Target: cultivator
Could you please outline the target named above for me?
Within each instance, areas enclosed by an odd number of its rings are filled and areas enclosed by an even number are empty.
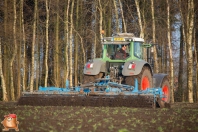
[[[29,92],[23,92],[22,94],[23,96],[19,99],[18,104],[19,105],[45,106],[89,106],[100,107],[104,106],[113,107],[118,107],[122,106],[127,107],[150,107],[155,108],[158,103],[158,100],[165,97],[163,93],[161,88],[149,88],[145,90],[140,91],[139,89],[138,91],[138,82],[136,78],[135,82],[135,86],[131,86],[117,83],[113,82],[110,81],[110,78],[105,78],[101,79],[97,79],[95,83],[88,83],[77,87],[69,88],[68,83],[69,83],[67,80],[66,84],[66,88],[46,87],[39,87],[39,91]]]

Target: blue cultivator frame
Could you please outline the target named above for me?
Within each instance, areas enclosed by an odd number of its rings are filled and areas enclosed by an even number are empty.
[[[143,96],[148,97],[146,96],[153,98],[154,105],[158,99],[156,98],[161,99],[166,97],[164,96],[161,88],[160,87],[156,88],[148,88],[145,90],[138,90],[138,82],[136,78],[135,81],[135,86],[126,85],[113,82],[110,81],[110,78],[106,77],[107,78],[97,79],[95,83],[90,83],[84,84],[80,86],[74,87],[69,87],[69,83],[68,79],[66,82],[66,86],[65,88],[51,87],[42,87],[40,86],[38,91],[30,92],[23,92],[22,94],[27,97],[29,95],[51,95],[56,96],[60,95],[73,96],[92,96],[96,97],[99,96],[114,97],[119,95],[124,96],[131,97],[135,95],[138,96]]]
[[[138,90],[138,81],[139,80],[135,79],[135,85],[133,86],[111,82],[111,79],[107,76],[106,78],[98,79],[95,82],[91,83],[83,84],[79,86],[75,87],[69,87],[69,82],[67,79],[66,83],[66,87],[64,88],[52,87],[39,87],[39,90],[31,92],[32,91],[24,92],[23,92],[21,97],[18,102],[18,105],[47,106],[81,106],[102,107],[139,107],[143,108],[148,107],[156,108],[159,104],[159,107],[164,108],[166,104],[162,99],[162,98],[166,98],[163,93],[162,88],[158,87],[159,88],[148,88],[145,90]]]

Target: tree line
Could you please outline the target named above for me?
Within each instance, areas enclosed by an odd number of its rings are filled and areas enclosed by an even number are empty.
[[[136,37],[141,37],[145,39],[147,43],[156,43],[162,47],[163,55],[158,59],[156,45],[154,48],[154,73],[168,73],[171,87],[172,102],[177,101],[187,101],[192,103],[198,101],[198,67],[197,63],[198,59],[197,54],[198,49],[197,38],[198,35],[197,30],[197,2],[193,0],[58,0],[54,1],[50,0],[2,0],[0,3],[0,25],[1,29],[0,36],[0,69],[1,83],[0,93],[3,101],[16,100],[20,97],[22,91],[30,90],[31,91],[38,90],[38,86],[48,86],[65,87],[65,81],[67,78],[70,82],[70,86],[76,86],[83,81],[83,68],[87,60],[92,58],[101,57],[102,47],[100,42],[102,38],[101,30],[105,31],[104,36],[110,36],[116,33],[123,32],[134,33]],[[179,36],[179,43],[175,43],[173,32],[177,30],[175,25],[179,25],[177,36]],[[179,57],[175,57],[178,53]]]

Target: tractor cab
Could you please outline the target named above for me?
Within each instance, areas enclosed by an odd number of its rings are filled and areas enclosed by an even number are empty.
[[[135,59],[135,60],[144,58],[143,57],[143,49],[142,44],[143,46],[144,39],[135,37],[134,36],[132,33],[119,33],[112,37],[104,37],[102,41],[103,47],[103,59],[108,61],[112,61],[112,62],[120,60],[121,61],[125,61]]]

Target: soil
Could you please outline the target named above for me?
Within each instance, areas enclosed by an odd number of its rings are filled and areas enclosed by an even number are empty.
[[[150,132],[198,132],[198,103],[192,103],[194,104],[186,103],[175,103],[170,105],[170,108],[155,109],[151,108],[142,108],[120,107],[94,107],[86,106],[88,107],[80,106],[30,106],[18,106],[16,102],[11,102],[7,103],[3,102],[0,102],[0,122],[4,120],[4,115],[8,115],[10,113],[16,114],[19,122],[19,131],[22,132],[60,132],[117,132],[145,132],[143,131]],[[4,128],[2,124],[0,124],[0,131]],[[15,130],[13,129],[9,132],[14,132]]]

